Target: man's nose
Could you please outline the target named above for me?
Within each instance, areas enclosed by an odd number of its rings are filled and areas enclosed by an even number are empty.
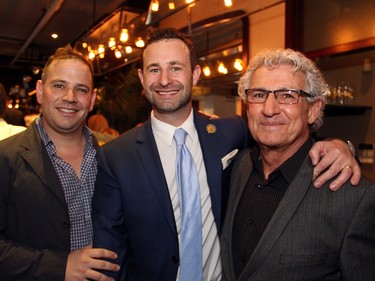
[[[76,100],[76,94],[74,89],[67,88],[67,90],[63,98],[65,100],[69,102],[75,102]]]

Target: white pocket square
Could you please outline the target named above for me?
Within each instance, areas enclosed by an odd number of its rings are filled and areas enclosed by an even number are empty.
[[[233,159],[234,159],[238,152],[238,149],[236,149],[232,151],[226,155],[221,159],[223,168],[223,170],[227,168]]]

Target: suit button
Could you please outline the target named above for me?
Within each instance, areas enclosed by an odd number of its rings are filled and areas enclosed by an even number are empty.
[[[172,259],[173,263],[179,263],[180,261],[178,256],[172,256]]]
[[[69,222],[65,221],[63,223],[63,227],[66,229],[68,229],[70,226]]]

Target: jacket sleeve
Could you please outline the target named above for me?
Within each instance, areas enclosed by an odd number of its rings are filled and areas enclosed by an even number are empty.
[[[375,184],[369,184],[367,181],[367,189],[360,201],[354,215],[344,240],[340,256],[340,266],[343,276],[343,280],[375,280],[375,198]],[[366,188],[362,186],[354,187],[355,188]]]
[[[98,151],[98,171],[92,203],[92,215],[94,235],[93,238],[93,248],[103,248],[114,251],[118,254],[118,259],[109,261],[121,265],[121,272],[115,272],[105,271],[104,274],[117,280],[125,280],[126,270],[125,256],[126,244],[126,236],[126,232],[124,226],[124,216],[122,210],[122,206],[120,189],[115,178],[107,165],[104,154],[100,148]],[[120,273],[123,277],[119,279]]]

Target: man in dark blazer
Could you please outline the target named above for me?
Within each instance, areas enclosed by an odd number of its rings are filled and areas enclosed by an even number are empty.
[[[89,246],[92,241],[91,208],[91,197],[93,192],[97,166],[95,155],[94,139],[84,124],[88,113],[93,107],[95,98],[91,65],[84,56],[74,51],[71,46],[60,48],[48,60],[43,70],[42,79],[37,82],[37,99],[43,109],[43,114],[24,131],[0,142],[0,281],[24,281],[29,280],[58,281],[85,280],[89,278],[96,280],[112,280],[96,270],[101,269],[117,270],[118,266],[99,259],[116,257],[115,253],[104,249],[93,249]]]
[[[203,280],[220,280],[221,270],[219,236],[227,202],[231,163],[238,151],[248,146],[249,140],[248,128],[240,117],[211,119],[192,109],[192,87],[198,82],[201,68],[197,65],[192,44],[184,35],[171,28],[155,30],[149,37],[143,52],[141,66],[138,72],[146,97],[153,106],[151,117],[145,124],[127,132],[98,150],[98,172],[93,202],[94,247],[103,247],[118,253],[119,257],[116,261],[121,267],[121,272],[113,274],[116,280],[147,280],[174,281],[178,278],[181,259],[179,245],[181,226],[175,174],[176,146],[172,136],[178,127],[188,132],[187,145],[193,156],[199,172],[203,225],[202,245],[203,255],[202,264]]]
[[[259,54],[252,59],[239,84],[239,94],[247,105],[249,128],[257,144],[255,148],[242,151],[235,160],[232,172],[230,193],[227,212],[221,238],[223,273],[223,280],[230,281],[269,280],[301,281],[306,280],[375,280],[375,185],[365,179],[361,180],[358,187],[353,187],[347,182],[339,191],[332,192],[326,187],[329,182],[321,189],[314,189],[311,178],[314,168],[308,155],[309,150],[314,143],[309,133],[322,125],[322,115],[325,101],[324,94],[327,89],[326,83],[314,63],[299,53],[289,49],[269,51]]]
[[[178,235],[166,179],[164,175],[163,168],[152,131],[150,119],[145,124],[123,135],[104,146],[103,151],[98,160],[100,168],[98,172],[96,187],[93,200],[94,240],[94,246],[102,245],[117,252],[120,256],[123,276],[117,280],[176,280],[177,272],[179,265],[179,250]],[[217,226],[223,219],[228,189],[219,189],[222,180],[228,181],[230,173],[230,162],[238,149],[246,146],[247,129],[243,121],[239,117],[231,119],[210,119],[194,111],[194,121],[199,137],[200,144],[208,148],[202,151],[205,163],[212,202],[212,209]],[[233,156],[228,158],[225,170],[220,161],[227,155],[231,156],[231,150]],[[108,228],[100,223],[109,223]],[[217,170],[223,170],[221,175]]]

